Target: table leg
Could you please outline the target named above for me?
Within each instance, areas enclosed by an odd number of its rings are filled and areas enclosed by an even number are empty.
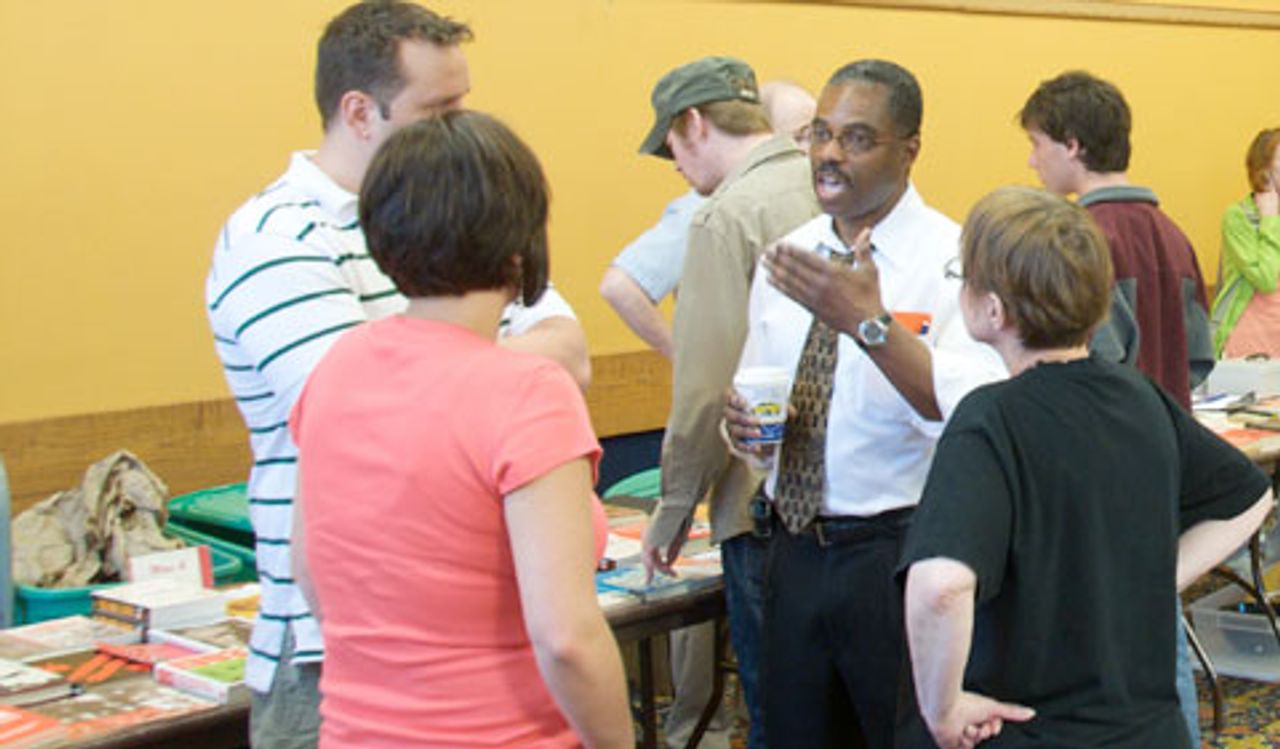
[[[653,657],[651,639],[646,637],[637,641],[640,677],[641,709],[640,721],[642,732],[642,737],[640,745],[643,749],[657,749],[657,722],[654,689]]]
[[[1280,642],[1280,625],[1277,621],[1277,615],[1268,598],[1262,566],[1261,541],[1260,532],[1255,532],[1252,536],[1249,543],[1251,570],[1253,581],[1255,598],[1267,618],[1273,633],[1279,644]]]
[[[720,706],[724,695],[725,669],[727,658],[727,630],[724,617],[717,617],[714,621],[714,647],[712,667],[713,671],[712,693],[700,716],[698,721],[686,744],[686,749],[696,749]]]

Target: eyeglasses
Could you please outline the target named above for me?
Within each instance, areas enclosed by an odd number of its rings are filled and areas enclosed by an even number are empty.
[[[802,148],[807,149],[812,140],[812,124],[806,124],[799,128],[792,133],[793,140]]]
[[[944,267],[944,278],[948,280],[955,280],[964,281],[963,269],[960,257],[954,256],[947,261]]]
[[[890,135],[881,137],[875,130],[864,125],[850,125],[841,130],[838,134],[834,133],[826,123],[819,120],[812,123],[809,134],[813,144],[819,146],[827,144],[834,138],[845,153],[861,154],[866,153],[881,145],[897,140],[904,140],[909,136],[901,137]]]

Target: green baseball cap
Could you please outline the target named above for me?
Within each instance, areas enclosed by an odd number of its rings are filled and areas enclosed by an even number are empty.
[[[707,57],[674,69],[665,75],[654,88],[651,98],[656,120],[640,147],[640,153],[671,159],[672,155],[666,143],[666,136],[674,118],[688,108],[716,101],[737,100],[759,103],[760,99],[754,71],[744,61],[728,57]]]

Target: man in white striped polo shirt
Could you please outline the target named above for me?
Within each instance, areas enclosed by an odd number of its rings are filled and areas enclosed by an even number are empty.
[[[473,38],[469,27],[409,2],[377,0],[353,5],[330,22],[318,46],[315,93],[325,132],[318,151],[294,153],[286,174],[238,209],[228,220],[216,245],[205,296],[216,347],[232,392],[248,426],[254,461],[248,485],[262,595],[251,643],[246,679],[254,693],[250,723],[254,749],[315,747],[319,716],[318,671],[324,652],[318,625],[291,577],[290,535],[298,456],[285,423],[308,374],[341,332],[366,320],[400,312],[407,303],[369,257],[356,217],[356,192],[377,147],[398,128],[459,106],[471,87],[461,44]],[[568,304],[552,288],[534,308],[509,307],[503,319],[503,344],[538,352],[560,360],[584,388],[590,376],[584,335]]]

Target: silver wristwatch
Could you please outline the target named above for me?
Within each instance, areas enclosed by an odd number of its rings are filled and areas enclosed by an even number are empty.
[[[884,345],[887,339],[890,325],[894,318],[887,312],[882,315],[864,320],[857,326],[857,339],[865,348],[876,348]]]

